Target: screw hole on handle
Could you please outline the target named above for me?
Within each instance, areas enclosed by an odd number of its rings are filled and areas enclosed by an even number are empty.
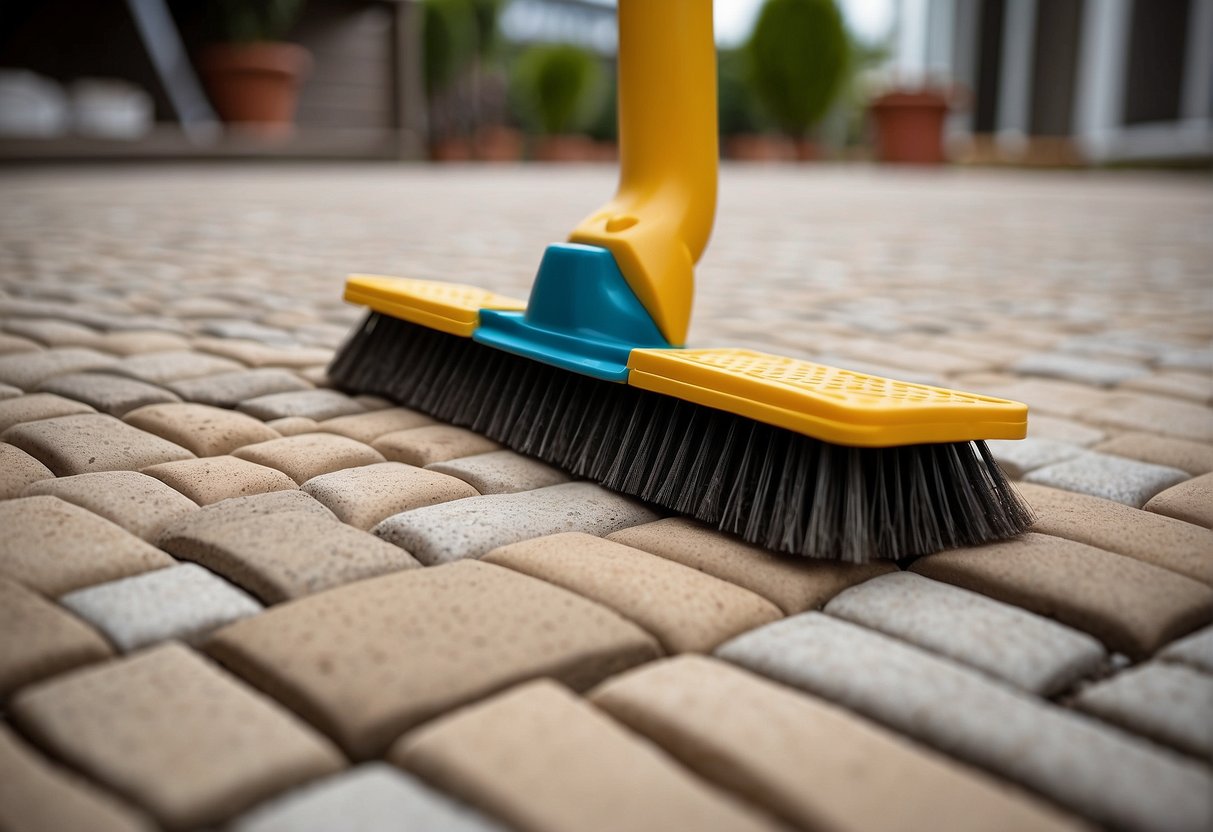
[[[623,231],[636,225],[639,221],[636,217],[628,215],[619,215],[607,219],[605,227],[606,231],[613,233]]]

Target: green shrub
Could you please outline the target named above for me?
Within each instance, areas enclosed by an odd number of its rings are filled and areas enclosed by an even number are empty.
[[[602,108],[605,73],[598,59],[584,48],[568,45],[533,46],[520,55],[514,68],[511,86],[512,95],[521,114],[526,121],[543,132],[552,135],[583,130],[595,120]]]
[[[474,8],[469,0],[425,0],[423,7],[423,59],[426,91],[431,98],[447,89],[458,77],[475,56],[477,47],[477,26]]]
[[[717,91],[719,131],[724,136],[760,132],[763,126],[761,115],[757,113],[753,95],[747,82],[746,71],[746,55],[737,49],[722,49],[717,52]]]
[[[304,0],[220,0],[211,7],[218,36],[224,41],[242,43],[261,41],[281,41],[298,19],[304,5]]]
[[[839,11],[833,0],[767,0],[761,11],[750,39],[745,48],[749,67],[748,77],[757,98],[780,129],[792,137],[801,137],[823,117],[841,88],[848,66],[849,40]]]

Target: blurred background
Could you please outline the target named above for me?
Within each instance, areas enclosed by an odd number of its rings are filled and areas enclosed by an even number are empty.
[[[615,12],[612,0],[6,0],[0,7],[0,160],[253,158],[388,159],[494,163],[606,161],[615,158]],[[768,163],[811,163],[818,160],[873,160],[892,163],[1059,166],[1154,165],[1208,168],[1213,160],[1213,0],[716,0],[721,146],[725,158]]]

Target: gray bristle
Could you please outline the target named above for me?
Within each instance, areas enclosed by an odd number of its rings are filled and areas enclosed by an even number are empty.
[[[713,525],[771,550],[860,563],[874,558],[897,559],[1007,538],[1026,530],[1032,514],[1002,474],[982,441],[863,450],[835,445],[748,419],[624,385],[596,380],[373,312],[339,353],[329,370],[330,379],[345,390],[381,395],[455,425],[466,426],[512,448],[614,489]]]

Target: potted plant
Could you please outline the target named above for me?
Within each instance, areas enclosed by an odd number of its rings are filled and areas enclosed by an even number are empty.
[[[524,117],[542,133],[536,152],[536,158],[545,161],[584,161],[596,158],[595,140],[581,132],[592,124],[603,106],[604,72],[597,58],[583,48],[569,45],[533,46],[520,56],[513,75],[514,97]]]
[[[718,115],[722,152],[730,159],[746,161],[781,161],[793,158],[795,154],[787,138],[769,133],[767,121],[757,107],[747,79],[747,57],[741,49],[721,49],[717,55],[717,89]]]
[[[213,6],[221,40],[203,47],[199,60],[199,70],[213,105],[223,120],[268,136],[287,136],[292,130],[299,88],[311,65],[311,54],[303,47],[282,40],[299,17],[304,0],[216,0]]]
[[[907,164],[940,164],[945,161],[944,140],[945,121],[949,108],[949,98],[947,92],[934,87],[894,89],[874,99],[869,108],[874,127],[876,157],[880,162]]]
[[[842,87],[849,64],[849,41],[840,12],[833,0],[767,0],[761,10],[750,38],[745,47],[750,86],[765,111],[792,145],[798,158],[809,159],[817,157],[816,145],[809,139],[809,132],[824,116]]]
[[[472,143],[468,136],[470,125],[467,96],[459,83],[475,57],[477,45],[475,8],[469,0],[425,0],[423,7],[423,57],[424,79],[429,109],[430,155],[436,161],[467,161],[473,156]]]

